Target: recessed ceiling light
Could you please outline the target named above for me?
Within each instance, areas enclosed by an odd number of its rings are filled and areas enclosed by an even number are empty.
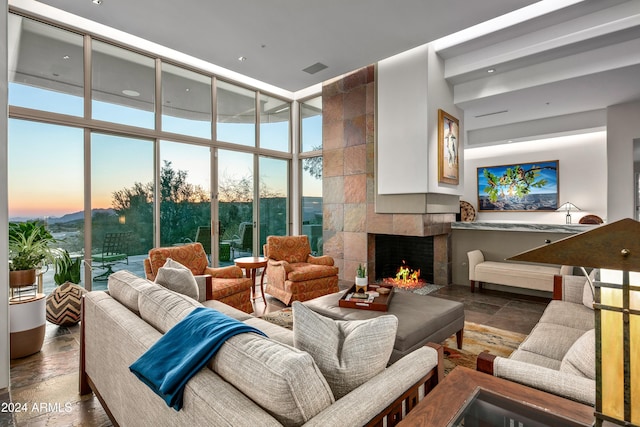
[[[239,56],[241,57],[238,57],[238,61],[243,62],[247,60],[247,58],[243,56]]]
[[[64,54],[63,59],[66,60],[70,59],[70,56],[69,55],[65,55]]]
[[[122,90],[122,93],[128,96],[135,97],[141,96],[140,95],[140,93],[134,90],[124,89],[126,90]]]
[[[93,4],[100,5],[102,4],[103,0],[92,0]]]
[[[186,92],[190,92],[190,88],[186,88],[185,90]]]
[[[487,70],[487,73],[493,73],[497,70],[495,68],[491,68]]]

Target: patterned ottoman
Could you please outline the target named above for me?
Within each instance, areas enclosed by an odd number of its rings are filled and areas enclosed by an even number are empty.
[[[409,353],[429,342],[441,343],[452,335],[456,333],[458,349],[462,347],[464,323],[464,307],[462,303],[434,297],[420,295],[409,292],[396,291],[387,312],[339,307],[339,300],[343,292],[334,293],[310,300],[302,303],[317,313],[335,320],[367,320],[385,314],[394,314],[398,319],[398,327],[396,339],[390,361],[392,363]]]

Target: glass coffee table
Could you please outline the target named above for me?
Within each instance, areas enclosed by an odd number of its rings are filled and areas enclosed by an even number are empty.
[[[568,427],[585,427],[594,425],[594,408],[567,399],[470,369],[462,367],[457,367],[411,411],[398,426],[468,427],[485,426]]]

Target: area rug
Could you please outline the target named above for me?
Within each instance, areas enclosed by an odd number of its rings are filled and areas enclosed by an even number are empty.
[[[457,366],[463,366],[476,370],[477,355],[485,350],[497,356],[508,357],[527,336],[523,334],[504,330],[470,322],[465,322],[462,350],[457,348],[455,334],[444,342],[444,365],[445,375]],[[293,319],[291,307],[260,316],[262,319],[289,329],[293,329]]]
[[[476,370],[476,365],[477,355],[485,350],[497,356],[508,357],[519,345],[526,337],[524,334],[508,331],[470,322],[465,322],[465,326],[463,340],[463,347],[460,351],[457,347],[455,334],[443,343],[444,347],[445,358],[444,363],[445,375],[457,366],[463,366]]]

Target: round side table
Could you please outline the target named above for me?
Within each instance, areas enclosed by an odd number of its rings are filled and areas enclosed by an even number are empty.
[[[24,299],[13,298],[10,302],[10,317],[9,321],[10,337],[10,355],[11,359],[22,358],[38,352],[41,350],[44,340],[46,329],[46,309],[45,307],[46,295],[38,292],[35,297]]]
[[[260,282],[260,288],[263,300],[266,305],[266,300],[264,294],[264,277],[265,271],[267,267],[267,259],[264,257],[242,257],[234,259],[235,265],[245,270],[246,276],[251,278],[252,282],[252,289],[253,301],[257,297],[255,296],[256,292],[255,288],[256,284],[255,282],[257,269],[262,269],[261,277]]]

